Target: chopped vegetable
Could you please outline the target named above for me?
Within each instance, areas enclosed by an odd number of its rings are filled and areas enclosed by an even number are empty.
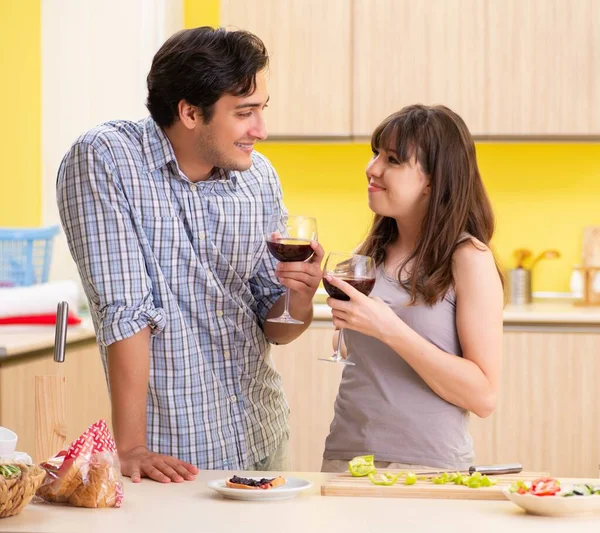
[[[358,456],[352,459],[349,463],[349,470],[352,476],[357,477],[363,477],[368,475],[372,473],[375,474],[376,470],[374,463],[374,455],[366,455],[364,456]]]
[[[565,497],[579,496],[583,496],[600,495],[600,486],[596,486],[589,484],[578,484],[562,488],[559,495]]]
[[[11,479],[17,477],[19,477],[21,473],[21,469],[17,465],[7,464],[0,464],[0,475],[7,479]]]
[[[541,478],[532,482],[531,493],[537,496],[551,496],[555,494],[560,491],[560,484],[557,479],[549,478]]]
[[[396,484],[398,480],[404,478],[404,484],[409,486],[416,484],[418,480],[422,480],[431,481],[435,484],[441,484],[452,483],[472,488],[490,487],[496,485],[497,481],[490,479],[487,475],[483,475],[479,472],[475,472],[470,475],[461,475],[459,472],[453,473],[444,472],[438,477],[431,478],[431,476],[423,475],[418,476],[412,472],[400,472],[396,474],[386,473],[378,475],[375,467],[373,455],[366,455],[362,456],[358,456],[349,461],[349,470],[352,476],[357,477],[368,477],[373,484],[381,486],[390,486]]]
[[[518,481],[510,485],[509,491],[512,493],[526,494],[531,488],[531,482],[527,481],[518,480]]]
[[[399,475],[397,474],[385,473],[378,476],[374,473],[370,473],[368,476],[372,483],[376,485],[385,486],[390,486],[395,484],[398,480]]]
[[[461,473],[444,473],[440,476],[433,479],[433,484],[440,484],[453,483],[457,485],[463,485],[472,488],[489,487],[495,485],[498,481],[492,481],[489,477],[478,472],[476,472],[469,476],[460,474]]]
[[[417,476],[414,473],[410,472],[408,473],[407,474],[405,480],[405,485],[412,485],[416,484],[417,480]]]
[[[537,496],[552,496],[557,494],[561,489],[559,481],[553,478],[540,478],[530,482],[518,481],[512,484],[509,490],[514,493],[515,492],[521,494],[531,494]]]

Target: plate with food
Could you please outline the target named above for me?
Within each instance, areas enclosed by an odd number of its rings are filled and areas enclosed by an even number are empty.
[[[281,500],[293,498],[303,491],[312,487],[312,482],[299,478],[278,476],[271,478],[249,477],[245,477],[234,475],[228,478],[210,481],[207,486],[216,491],[225,497],[230,499],[251,501],[258,500],[264,501]]]
[[[561,484],[559,480],[552,478],[541,478],[534,481],[520,481],[503,490],[507,498],[530,514],[545,516],[574,516],[600,513],[600,480],[596,483]]]

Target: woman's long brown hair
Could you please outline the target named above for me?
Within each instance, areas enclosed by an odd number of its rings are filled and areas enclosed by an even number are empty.
[[[395,146],[395,151],[400,163],[407,163],[415,159],[420,165],[423,172],[430,178],[431,188],[430,202],[414,249],[399,267],[398,278],[411,295],[410,306],[419,301],[432,305],[441,300],[453,284],[452,267],[452,257],[464,234],[469,234],[488,246],[494,231],[494,218],[492,208],[484,187],[477,165],[474,142],[464,121],[455,113],[444,106],[411,105],[386,118],[375,130],[371,139],[372,149],[377,151]],[[387,247],[398,239],[399,234],[395,219],[375,214],[372,227],[357,253],[373,257],[378,266],[385,261]],[[410,273],[406,268],[411,262]],[[503,279],[502,273],[498,268],[499,276]]]

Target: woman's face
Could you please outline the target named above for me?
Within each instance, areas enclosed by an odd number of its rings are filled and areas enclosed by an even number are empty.
[[[369,206],[376,214],[397,219],[411,220],[422,220],[427,211],[430,191],[430,180],[414,156],[409,162],[400,163],[397,158],[396,152],[392,149],[381,148],[374,150],[372,158],[366,168],[366,174],[368,182],[368,196]]]

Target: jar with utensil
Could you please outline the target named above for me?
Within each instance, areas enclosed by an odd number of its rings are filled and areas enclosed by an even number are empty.
[[[531,303],[532,299],[532,273],[534,268],[541,260],[548,259],[556,259],[560,257],[560,252],[556,250],[545,250],[539,254],[532,260],[533,255],[531,250],[522,248],[514,251],[513,254],[516,264],[516,268],[508,270],[508,281],[509,301],[511,304],[520,305]]]

